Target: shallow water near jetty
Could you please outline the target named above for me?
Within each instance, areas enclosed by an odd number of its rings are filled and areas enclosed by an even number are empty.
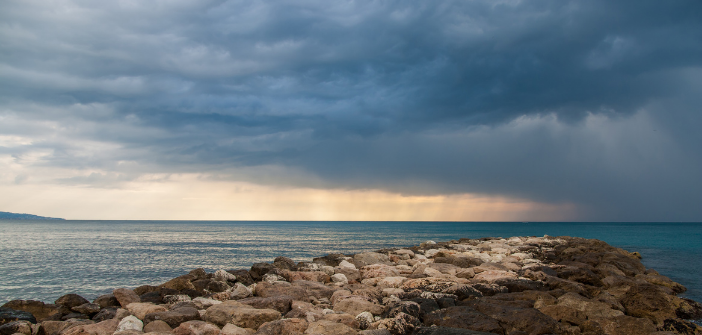
[[[419,222],[261,222],[161,221],[0,221],[0,304],[15,299],[30,299],[52,302],[65,293],[77,293],[91,300],[118,287],[132,287],[148,284],[155,285],[199,267],[207,270],[247,268],[255,262],[270,261],[281,254],[300,262],[331,253],[355,253],[389,247],[409,247],[428,240],[445,241],[461,238],[528,236],[574,236],[600,239],[614,246],[641,253],[643,263],[687,287],[688,291],[681,296],[702,302],[702,223],[571,223]]]

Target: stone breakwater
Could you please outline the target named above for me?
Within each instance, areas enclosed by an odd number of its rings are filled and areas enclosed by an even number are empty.
[[[686,288],[640,263],[638,254],[610,246],[601,241],[576,237],[529,237],[466,239],[437,243],[429,241],[407,249],[386,249],[352,255],[332,254],[299,264],[282,255],[270,263],[256,263],[250,269],[220,270],[210,274],[200,268],[156,286],[146,285],[133,288],[119,288],[90,302],[77,294],[64,295],[51,304],[30,300],[11,300],[0,307],[0,335],[139,335],[350,334],[415,334],[428,335],[451,334],[496,334],[511,335],[534,334],[702,334],[702,328],[688,320],[702,318],[702,305],[676,295]]]

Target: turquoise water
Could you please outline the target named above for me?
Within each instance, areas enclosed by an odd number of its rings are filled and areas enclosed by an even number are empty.
[[[444,222],[239,222],[169,221],[0,221],[0,304],[13,299],[32,299],[52,302],[65,293],[76,293],[90,299],[116,288],[160,283],[199,267],[212,271],[218,269],[247,268],[254,262],[271,261],[275,256],[284,255],[300,261],[331,253],[353,253],[389,247],[411,246],[427,240],[442,241],[461,238],[562,235],[596,238],[615,246],[642,253],[643,263],[687,287],[686,297],[702,302],[702,223],[518,223],[470,222],[466,223]]]

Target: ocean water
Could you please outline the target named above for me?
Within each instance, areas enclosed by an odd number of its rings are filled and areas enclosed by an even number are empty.
[[[331,253],[355,253],[389,247],[413,246],[428,240],[441,241],[464,238],[527,236],[575,236],[600,239],[614,246],[641,253],[643,263],[687,287],[688,291],[683,296],[702,302],[702,223],[542,223],[448,222],[220,222],[186,221],[0,221],[0,304],[15,299],[30,299],[52,302],[65,293],[77,293],[91,300],[118,287],[133,287],[146,284],[156,285],[199,267],[209,270],[247,268],[255,262],[270,261],[281,254],[300,262]]]

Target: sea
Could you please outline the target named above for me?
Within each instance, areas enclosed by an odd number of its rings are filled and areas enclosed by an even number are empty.
[[[196,221],[23,221],[0,220],[0,305],[15,299],[29,299],[50,302],[67,293],[75,293],[91,300],[116,288],[159,284],[197,268],[213,271],[220,269],[247,269],[255,262],[271,262],[277,256],[287,256],[296,261],[309,261],[313,258],[332,253],[355,253],[391,247],[409,247],[429,240],[446,241],[462,238],[529,236],[574,236],[599,239],[611,245],[640,253],[644,265],[684,285],[689,290],[680,295],[702,303],[702,223],[516,222],[348,222]]]

